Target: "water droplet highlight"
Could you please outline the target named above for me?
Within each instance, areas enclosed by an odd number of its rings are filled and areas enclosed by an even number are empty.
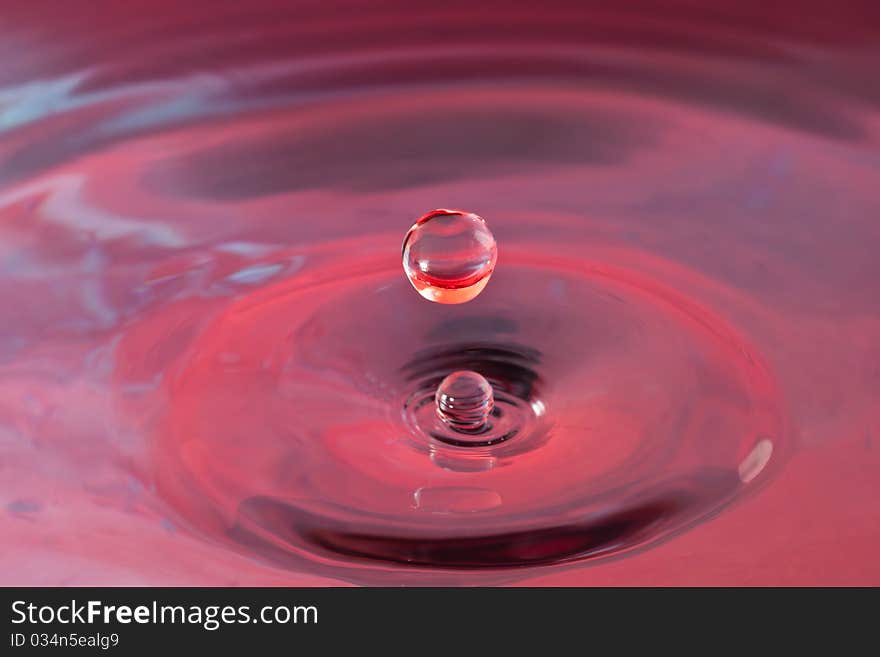
[[[455,210],[440,209],[429,213],[419,219],[408,231],[403,244],[403,267],[414,288],[425,298],[431,301],[447,304],[458,304],[470,301],[484,289],[494,269],[497,258],[496,242],[484,219],[473,213]]]
[[[494,407],[494,394],[491,384],[481,375],[472,371],[457,371],[446,377],[438,387],[435,397],[437,416],[449,427],[459,432],[476,433],[485,429]]]

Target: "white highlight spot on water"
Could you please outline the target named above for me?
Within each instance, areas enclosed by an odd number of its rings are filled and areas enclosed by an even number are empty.
[[[743,483],[748,483],[754,479],[761,473],[768,463],[771,457],[773,450],[773,445],[771,441],[765,438],[759,441],[748,455],[743,460],[738,467],[739,477]]]

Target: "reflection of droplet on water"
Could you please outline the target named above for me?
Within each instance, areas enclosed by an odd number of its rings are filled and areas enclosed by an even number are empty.
[[[473,299],[484,289],[495,267],[497,256],[497,249],[494,237],[483,219],[476,214],[453,210],[435,210],[419,219],[409,230],[403,243],[403,266],[410,281],[417,291],[428,300],[448,304],[464,303]]]
[[[468,371],[457,371],[446,377],[438,387],[435,398],[437,415],[446,424],[457,431],[476,432],[485,428],[494,407],[494,395],[492,387],[486,379],[476,372]]]
[[[475,487],[447,486],[440,486],[436,487],[425,487],[415,490],[413,496],[413,508],[426,512],[438,514],[467,514],[496,508],[502,504],[501,496],[494,490]]]

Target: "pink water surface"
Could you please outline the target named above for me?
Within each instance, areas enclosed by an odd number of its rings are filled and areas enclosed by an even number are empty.
[[[417,583],[563,585],[880,585],[880,241],[880,8],[873,2],[565,2],[535,3],[273,2],[9,2],[0,14],[0,585],[313,585]],[[415,373],[469,346],[490,354],[511,347],[504,369],[534,410],[524,442],[508,441],[490,465],[425,447],[398,412],[419,380]],[[499,245],[499,266],[481,297],[459,307],[439,307],[418,297],[400,269],[400,240],[413,221],[436,206],[469,209],[488,219]],[[557,531],[584,509],[567,495],[607,488],[609,509],[624,482],[636,500],[659,499],[646,484],[698,468],[715,474],[658,512],[629,533],[585,544]],[[553,552],[486,548],[486,532],[524,546],[528,533],[552,529]],[[418,547],[454,535],[480,547],[471,552]],[[427,554],[414,566],[393,560]]]

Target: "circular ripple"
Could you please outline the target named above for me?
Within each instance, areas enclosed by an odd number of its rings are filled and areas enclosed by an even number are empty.
[[[391,564],[416,570],[498,569],[576,561],[620,553],[657,540],[713,513],[760,477],[782,432],[774,384],[753,351],[729,326],[683,296],[643,276],[599,263],[544,255],[510,245],[496,283],[474,302],[454,309],[424,303],[411,290],[392,257],[328,258],[320,268],[243,296],[224,309],[194,341],[167,385],[170,406],[156,445],[161,492],[197,526],[276,562],[296,568],[303,560],[365,580]],[[445,376],[458,369],[478,370],[494,384],[513,435],[494,444],[458,446],[435,439],[419,420],[418,403]]]

